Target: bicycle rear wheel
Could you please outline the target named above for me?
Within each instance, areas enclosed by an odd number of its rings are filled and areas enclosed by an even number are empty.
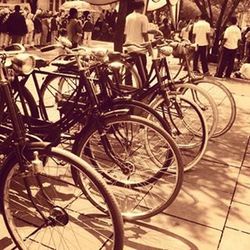
[[[236,118],[236,104],[233,95],[225,85],[218,81],[213,80],[209,80],[203,79],[205,80],[200,80],[194,83],[196,85],[202,88],[203,89],[212,97],[216,104],[216,106],[218,110],[218,123],[215,131],[212,136],[213,137],[218,137],[226,133],[233,125]]]
[[[173,140],[165,130],[143,118],[131,115],[121,115],[104,118],[102,122],[103,128],[98,127],[93,121],[87,126],[83,130],[79,135],[73,148],[73,152],[92,164],[103,177],[111,188],[119,204],[123,216],[128,220],[142,219],[150,217],[159,213],[169,206],[174,201],[180,190],[183,178],[183,167],[181,157],[178,148]],[[168,171],[172,166],[175,170],[174,174]],[[97,203],[93,198],[93,203]]]
[[[183,84],[176,84],[174,85],[178,93],[183,96],[187,99],[195,103],[202,111],[207,125],[209,138],[211,138],[214,134],[217,128],[218,124],[218,110],[215,102],[212,96],[208,93],[202,88],[190,83],[187,83]]]
[[[1,204],[4,220],[8,230],[12,238],[19,249],[82,249],[85,245],[89,249],[123,249],[123,225],[122,218],[115,200],[100,177],[88,164],[71,153],[57,148],[49,148],[39,144],[36,146],[31,146],[23,152],[24,156],[31,161],[34,151],[38,152],[39,158],[43,163],[42,169],[37,170],[31,166],[26,173],[21,171],[18,161],[13,155],[7,159],[3,168],[1,187]],[[87,199],[90,191],[105,209],[105,214],[99,210]],[[81,178],[81,182],[85,189],[79,187],[77,179],[72,179],[71,171],[73,168]]]
[[[159,96],[153,100],[150,104],[150,106],[161,114],[164,119],[168,120],[172,130],[172,135],[180,150],[183,161],[184,167],[184,171],[189,170],[197,164],[205,153],[208,140],[208,133],[206,124],[205,119],[201,111],[197,105],[193,102],[180,95],[169,95],[169,105],[163,97]]]

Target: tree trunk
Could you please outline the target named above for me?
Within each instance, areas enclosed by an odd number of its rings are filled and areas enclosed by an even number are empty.
[[[122,52],[122,46],[124,42],[124,32],[126,16],[133,11],[132,6],[133,8],[133,0],[120,0],[119,5],[118,16],[116,24],[116,28],[114,40],[114,50]]]
[[[28,2],[30,5],[31,9],[31,13],[34,14],[36,13],[37,9],[37,4],[38,0],[29,0]]]

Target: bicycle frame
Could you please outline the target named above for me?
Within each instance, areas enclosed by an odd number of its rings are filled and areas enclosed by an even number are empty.
[[[47,141],[50,141],[52,146],[58,145],[61,141],[62,137],[62,133],[68,130],[73,126],[78,123],[82,121],[87,117],[90,124],[96,123],[97,125],[106,154],[120,167],[122,171],[126,171],[126,166],[113,151],[105,134],[105,118],[110,115],[114,115],[127,114],[127,109],[121,109],[110,112],[103,112],[103,108],[101,108],[93,86],[84,73],[85,69],[81,68],[79,65],[79,76],[73,75],[70,76],[73,79],[79,79],[79,85],[71,96],[75,94],[75,99],[71,101],[72,105],[71,112],[68,112],[56,122],[52,123],[46,120],[42,120],[35,118],[30,117],[27,112],[27,108],[24,107],[25,116],[27,119],[25,120],[29,127],[30,131],[35,134]],[[52,72],[36,70],[32,74],[36,90],[38,94],[40,106],[40,112],[45,114],[44,118],[48,117],[46,111],[45,105],[42,101],[42,98],[40,94],[39,89],[38,81],[36,75],[37,73],[51,76],[52,77],[64,77],[62,76],[69,77],[70,75],[59,72]],[[88,104],[83,103],[79,102],[79,98],[83,95],[82,89],[84,88],[86,90],[87,96],[89,100]],[[25,86],[25,84],[28,80],[29,76],[22,78],[22,84],[15,84],[18,86]],[[71,135],[70,134],[70,139],[77,140],[77,135]],[[21,104],[25,106],[24,99]],[[21,88],[19,91],[22,92]],[[67,141],[69,138],[66,137]],[[24,97],[20,97],[21,99]]]

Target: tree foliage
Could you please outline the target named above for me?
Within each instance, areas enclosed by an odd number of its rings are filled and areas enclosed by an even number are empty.
[[[215,36],[214,41],[213,54],[217,54],[218,51],[218,47],[221,36],[229,20],[232,15],[236,14],[236,11],[239,6],[244,6],[248,5],[250,1],[248,0],[193,0],[195,4],[196,4],[202,14],[203,13],[207,18],[207,19],[210,23],[215,29]],[[214,13],[213,8],[217,8],[219,10],[219,14],[217,17]]]

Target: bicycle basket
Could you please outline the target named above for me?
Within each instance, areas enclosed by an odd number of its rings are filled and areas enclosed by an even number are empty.
[[[172,55],[176,58],[181,58],[183,57],[185,53],[185,49],[183,45],[180,43],[178,43],[173,49]]]

